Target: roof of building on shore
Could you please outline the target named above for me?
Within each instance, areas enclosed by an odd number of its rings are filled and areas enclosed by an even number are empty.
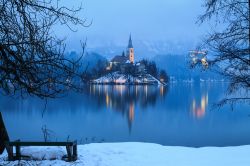
[[[126,63],[126,62],[128,59],[128,57],[124,55],[118,55],[114,57],[111,61],[111,62],[122,63]]]

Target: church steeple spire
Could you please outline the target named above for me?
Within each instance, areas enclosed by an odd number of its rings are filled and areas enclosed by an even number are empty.
[[[127,52],[128,60],[132,63],[134,63],[134,50],[132,42],[131,33],[130,35],[128,45]]]
[[[130,34],[128,46],[128,48],[133,48],[132,40],[131,35],[132,34]]]

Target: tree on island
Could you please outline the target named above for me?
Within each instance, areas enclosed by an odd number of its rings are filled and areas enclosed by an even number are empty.
[[[228,89],[229,95],[233,94],[238,91],[245,91],[240,93],[240,96],[232,97],[229,96],[221,101],[218,105],[222,105],[228,103],[232,105],[237,102],[250,102],[249,89],[250,91],[250,47],[249,45],[250,41],[249,37],[250,31],[249,24],[250,20],[249,13],[249,0],[205,0],[205,6],[206,10],[204,14],[200,16],[198,22],[203,23],[210,20],[215,21],[218,25],[223,22],[223,27],[216,28],[220,30],[211,32],[206,38],[203,46],[208,48],[211,52],[215,54],[212,59],[209,60],[208,63],[210,67],[215,65],[220,67],[221,70],[220,73],[230,80],[230,84]]]
[[[167,82],[165,83],[169,82],[169,77],[166,72],[165,70],[160,70],[159,75],[159,80],[162,82]]]
[[[144,59],[139,63],[143,63],[145,66],[145,68],[148,74],[150,74],[155,77],[158,78],[159,70],[157,67],[155,62],[153,61],[149,61],[145,59]]]
[[[149,61],[145,59],[144,59],[141,61],[139,62],[145,65],[146,72],[156,78],[160,80],[161,82],[168,83],[169,81],[170,80],[168,75],[166,71],[162,69],[161,70],[159,69],[154,61]]]
[[[69,28],[73,31],[75,31],[74,27],[78,26],[82,27],[86,27],[86,20],[80,18],[77,15],[81,8],[69,8],[65,6],[60,6],[59,1],[43,0],[1,0],[0,3],[0,81],[0,92],[8,95],[12,95],[18,93],[22,96],[26,94],[37,96],[41,98],[53,98],[69,89],[79,89],[79,86],[75,82],[76,78],[80,77],[78,70],[79,70],[79,59],[73,59],[72,57],[68,57],[64,54],[65,46],[64,40],[57,37],[53,31],[53,26],[58,24],[67,26]]]
[[[107,63],[106,61],[98,60],[96,66],[92,69],[91,74],[93,78],[91,79],[95,79],[100,77],[106,74],[107,74],[107,69],[106,71]]]

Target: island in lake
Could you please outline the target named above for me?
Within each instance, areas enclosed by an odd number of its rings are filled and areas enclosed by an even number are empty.
[[[130,34],[128,45],[126,50],[126,54],[123,50],[122,55],[118,55],[114,57],[109,61],[104,73],[98,78],[91,80],[90,83],[95,84],[121,84],[150,85],[166,85],[169,79],[167,73],[163,70],[159,71],[154,61],[143,60],[136,62],[135,61],[134,47],[133,47],[131,35]]]

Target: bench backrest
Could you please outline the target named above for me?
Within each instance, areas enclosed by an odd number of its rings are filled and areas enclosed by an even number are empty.
[[[1,112],[0,113],[0,154],[2,154],[5,148],[5,142],[8,141],[9,141],[9,137],[6,129],[4,123]]]

